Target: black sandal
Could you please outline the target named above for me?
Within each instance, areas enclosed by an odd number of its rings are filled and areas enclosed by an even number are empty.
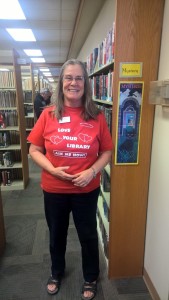
[[[84,283],[82,287],[81,298],[84,300],[89,300],[93,299],[96,295],[97,291],[97,282],[91,282],[93,283],[85,282]],[[93,295],[89,297],[85,297],[84,295],[84,291],[85,292],[88,291],[92,293]]]
[[[53,278],[52,275],[51,275],[48,280],[47,283],[47,292],[52,295],[56,294],[57,293],[58,293],[60,286],[60,280]],[[48,285],[55,285],[55,289],[51,291],[48,287]]]

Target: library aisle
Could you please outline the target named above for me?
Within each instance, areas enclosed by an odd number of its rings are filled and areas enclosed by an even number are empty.
[[[39,185],[40,179],[40,169],[29,159],[30,179],[28,187],[24,190],[2,192],[2,196],[6,234],[6,248],[4,254],[0,259],[0,300],[37,300],[48,299],[71,300],[80,300],[80,291],[83,281],[81,269],[81,256],[79,243],[73,221],[70,219],[66,258],[67,268],[65,276],[62,282],[61,288],[58,294],[53,296],[48,295],[46,291],[46,282],[50,273],[50,259],[48,249],[48,232],[44,215],[43,202],[43,196]],[[100,248],[100,269],[101,269],[97,295],[94,299],[99,300],[150,300],[151,298],[142,278],[135,278],[115,280],[108,280],[107,275],[107,267]]]

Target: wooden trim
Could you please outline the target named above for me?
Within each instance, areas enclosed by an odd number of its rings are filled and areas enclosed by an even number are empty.
[[[153,300],[160,300],[160,298],[150,278],[145,268],[144,267],[143,274],[143,278],[148,289],[150,294],[151,295]]]

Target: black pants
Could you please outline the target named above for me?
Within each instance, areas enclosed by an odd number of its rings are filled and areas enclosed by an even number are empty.
[[[76,194],[62,194],[48,193],[44,191],[44,197],[45,213],[50,235],[50,252],[52,265],[51,268],[52,275],[57,278],[59,278],[64,274],[65,266],[65,256],[67,239],[67,235],[69,223],[69,215],[72,210],[72,213],[75,225],[78,235],[81,246],[82,254],[82,264],[83,274],[85,281],[91,282],[97,279],[99,274],[99,260],[98,239],[97,230],[96,213],[98,197],[101,188],[98,188],[93,191],[88,193]]]

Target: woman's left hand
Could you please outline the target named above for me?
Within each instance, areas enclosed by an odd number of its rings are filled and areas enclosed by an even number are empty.
[[[90,167],[89,169],[83,171],[74,175],[77,177],[71,181],[73,182],[75,186],[84,187],[88,185],[93,178],[93,171]]]

